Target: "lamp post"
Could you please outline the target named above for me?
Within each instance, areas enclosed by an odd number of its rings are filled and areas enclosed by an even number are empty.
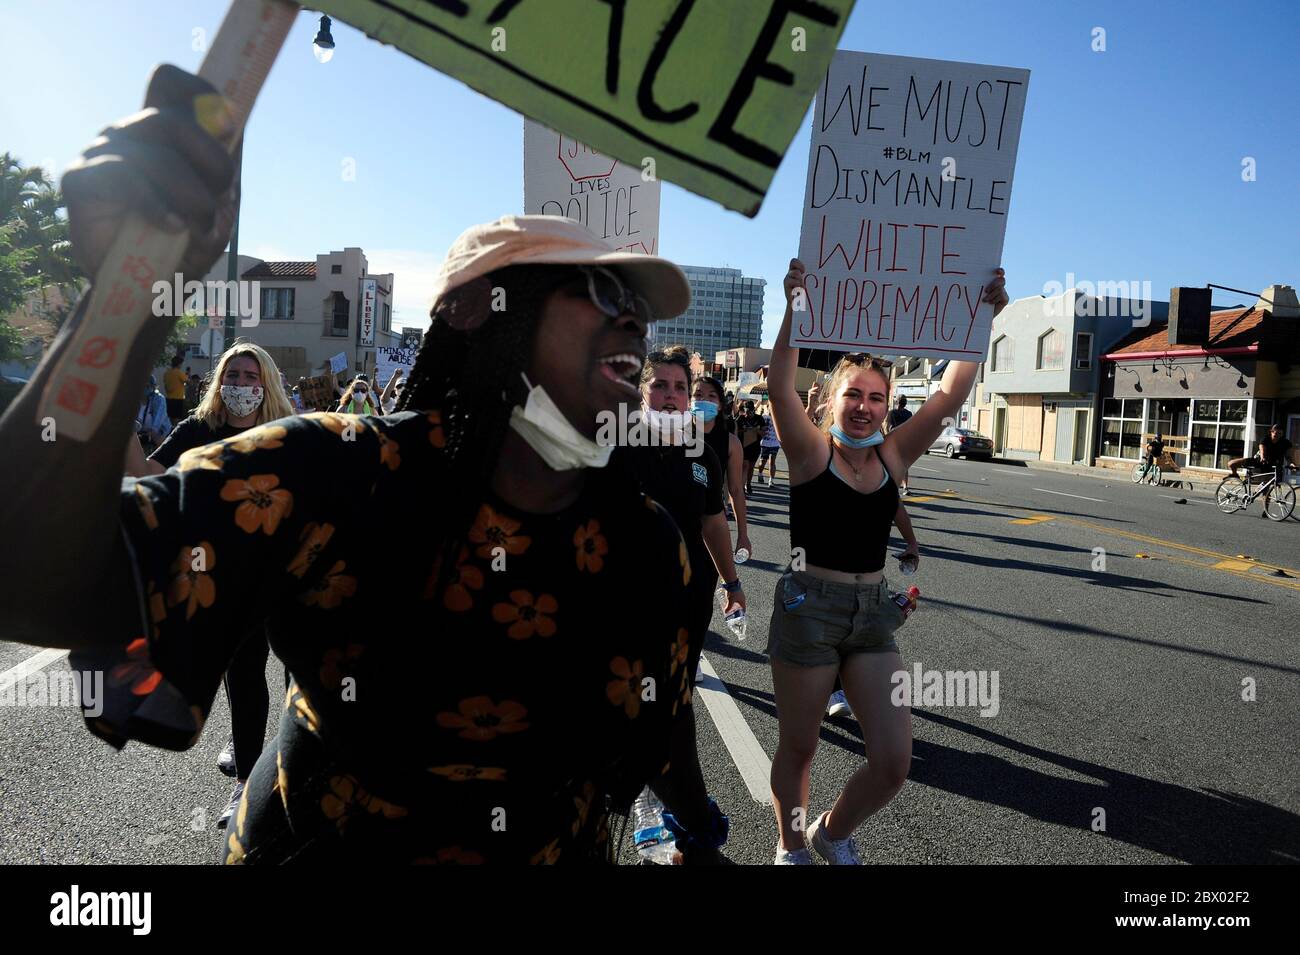
[[[242,204],[242,158],[243,144],[242,137],[235,154],[237,180],[241,183],[240,194],[236,201],[234,222],[232,228],[227,255],[227,289],[221,353],[229,348],[235,336],[235,310],[239,296],[229,293],[238,279],[238,241],[240,208]],[[313,42],[313,53],[322,64],[332,59],[335,45],[330,29],[331,21],[328,16],[321,16],[318,33]],[[215,363],[215,355],[211,360]],[[260,301],[256,307],[260,308]]]
[[[313,42],[313,52],[320,63],[327,63],[332,57],[336,46],[330,30],[331,20],[328,16],[321,16],[319,30]]]

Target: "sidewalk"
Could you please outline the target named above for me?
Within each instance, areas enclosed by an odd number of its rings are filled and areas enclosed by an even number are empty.
[[[1062,472],[1103,479],[1116,483],[1131,482],[1131,464],[1121,468],[1099,467],[1040,461],[1027,461],[994,457],[990,459],[991,463],[1011,467],[1019,467],[1046,472]],[[1224,475],[1207,476],[1185,470],[1177,472],[1166,472],[1162,477],[1162,484],[1213,496]]]
[[[992,457],[988,463],[1000,466],[1047,472],[1058,472],[1103,479],[1115,483],[1131,483],[1131,465],[1120,468],[1097,467],[1056,462],[1030,461]],[[1213,496],[1224,475],[1206,476],[1185,471],[1167,472],[1162,477],[1162,486]],[[777,456],[777,477],[789,481],[783,452]],[[917,463],[924,463],[928,455],[919,459]],[[755,472],[755,482],[759,478]]]

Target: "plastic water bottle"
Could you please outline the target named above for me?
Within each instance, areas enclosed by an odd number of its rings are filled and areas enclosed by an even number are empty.
[[[899,606],[903,613],[905,620],[916,607],[920,593],[919,588],[912,586],[904,593],[895,593],[891,594],[891,599]]]
[[[750,558],[750,551],[746,548],[742,547],[735,552],[734,558],[735,564],[743,564]]]
[[[673,833],[663,825],[663,804],[648,786],[639,794],[632,807],[633,831],[634,843],[641,860],[648,863],[671,866],[675,849]]]
[[[905,554],[900,556],[898,562],[900,573],[906,576],[910,576],[916,573],[919,560],[919,555]]]
[[[746,637],[747,621],[745,610],[738,609],[726,615],[724,619],[731,632],[740,641],[744,641]]]

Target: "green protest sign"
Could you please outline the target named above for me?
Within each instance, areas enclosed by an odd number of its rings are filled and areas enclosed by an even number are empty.
[[[321,0],[313,5],[459,80],[516,110],[643,171],[644,177],[668,180],[750,216],[755,215],[777,167],[827,69],[854,0],[464,0]]]

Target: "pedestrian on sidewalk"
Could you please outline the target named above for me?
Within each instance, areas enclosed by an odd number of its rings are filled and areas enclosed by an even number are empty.
[[[804,568],[787,570],[776,583],[768,646],[779,725],[779,739],[771,770],[773,800],[779,833],[776,864],[811,864],[809,845],[830,864],[862,864],[851,835],[899,792],[909,772],[911,755],[911,710],[891,704],[891,676],[903,666],[893,635],[904,620],[903,612],[890,597],[884,569],[891,524],[897,515],[900,496],[893,479],[924,453],[969,392],[979,366],[971,362],[951,362],[937,391],[906,428],[882,435],[888,409],[889,383],[886,364],[868,355],[846,355],[835,367],[826,386],[827,412],[820,429],[812,424],[794,386],[799,353],[788,345],[796,289],[804,289],[805,266],[795,258],[783,282],[788,303],[769,367],[769,396],[789,466],[791,546]],[[809,773],[827,701],[838,675],[861,728],[868,762],[852,775],[830,811],[808,816]],[[984,298],[998,312],[1008,302],[1000,269],[987,285]]]

